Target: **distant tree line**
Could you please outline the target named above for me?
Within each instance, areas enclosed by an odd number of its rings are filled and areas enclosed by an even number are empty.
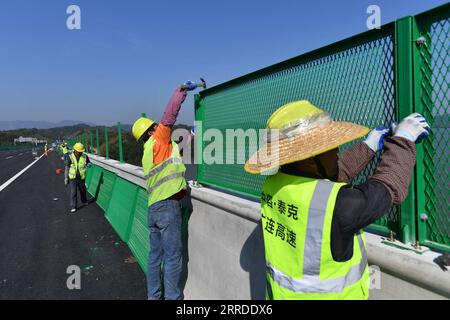
[[[97,128],[99,131],[100,156],[105,156],[106,150],[104,127],[94,127],[84,124],[79,125],[55,128],[47,129],[22,129],[7,131],[0,131],[0,146],[10,146],[14,144],[14,140],[20,136],[27,137],[34,137],[40,140],[46,140],[50,143],[57,141],[67,140],[84,135],[87,137],[90,145],[90,134],[92,134],[93,149],[97,149],[96,132]],[[143,152],[143,142],[136,142],[131,132],[132,125],[123,124],[122,129],[123,156],[125,162],[135,165],[140,166]],[[119,151],[117,126],[108,127],[108,140],[109,158],[119,160]],[[180,128],[189,130],[193,127],[181,124],[173,126],[173,130]]]
[[[124,162],[138,166],[141,166],[141,162],[143,153],[143,147],[144,143],[142,141],[136,142],[131,132],[122,132],[122,140],[123,154]],[[119,160],[119,147],[117,129],[108,132],[108,144],[109,158],[112,159]],[[100,135],[100,155],[105,157],[106,151],[106,146],[104,136],[104,131],[102,131]],[[182,125],[176,125],[171,129],[174,130],[181,128],[188,130],[192,128],[186,125],[180,124]],[[94,140],[94,148],[96,148],[96,143]]]

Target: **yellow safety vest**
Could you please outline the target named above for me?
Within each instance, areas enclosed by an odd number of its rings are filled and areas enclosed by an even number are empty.
[[[78,160],[76,158],[75,154],[71,152],[70,156],[71,164],[70,166],[68,175],[69,179],[75,179],[78,171],[80,176],[81,180],[85,180],[87,170],[86,155],[82,154]]]
[[[180,156],[178,145],[172,141],[172,154],[168,159],[156,165],[153,162],[153,147],[156,139],[152,137],[144,144],[144,152],[142,162],[144,173],[147,180],[148,206],[150,206],[155,203],[166,199],[186,188],[185,173],[186,169]]]
[[[331,228],[334,208],[338,191],[345,183],[336,183],[326,180],[321,180],[290,175],[279,172],[275,175],[268,177],[263,186],[261,199],[263,235],[264,239],[266,263],[267,290],[266,295],[268,299],[313,299],[317,300],[328,299],[346,299],[357,300],[368,299],[369,291],[369,276],[367,256],[365,248],[365,239],[362,231],[354,237],[353,255],[350,260],[343,262],[337,262],[333,259],[331,249]]]
[[[68,148],[66,147],[62,147],[62,150],[63,154],[67,154],[68,152]]]

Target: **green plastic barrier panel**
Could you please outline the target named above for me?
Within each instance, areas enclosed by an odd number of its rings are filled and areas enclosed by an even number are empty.
[[[97,200],[97,204],[106,212],[108,209],[109,204],[111,197],[114,185],[116,178],[116,174],[107,170],[102,169],[102,173],[103,171],[100,181],[98,192]]]
[[[86,188],[88,188],[90,184],[92,177],[93,170],[94,166],[89,167],[86,173],[86,178],[85,182]]]
[[[147,272],[147,267],[148,255],[150,247],[149,238],[149,230],[147,220],[148,208],[147,204],[148,202],[148,198],[146,190],[139,188],[137,193],[136,202],[134,210],[134,216],[129,239],[128,244],[134,256],[145,273]]]
[[[106,217],[124,242],[128,242],[131,226],[133,219],[133,213],[136,201],[136,197],[139,187],[136,185],[124,179],[117,177],[114,186],[110,202],[106,213]]]
[[[95,165],[88,170],[90,177],[89,184],[87,185],[88,191],[92,196],[96,198],[98,194],[98,190],[102,176],[103,172],[102,168]]]

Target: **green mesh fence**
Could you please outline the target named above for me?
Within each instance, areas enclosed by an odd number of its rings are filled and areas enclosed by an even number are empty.
[[[380,31],[371,31],[245,76],[202,92],[197,103],[196,119],[202,122],[204,134],[209,129],[220,130],[225,135],[226,129],[255,129],[265,128],[266,122],[271,113],[281,106],[292,101],[306,99],[323,109],[327,110],[335,120],[355,122],[372,128],[378,125],[388,125],[394,121],[395,113],[394,48],[394,24],[385,25]],[[235,148],[233,153],[229,149],[222,154],[212,153],[220,163],[204,163],[198,166],[198,180],[202,183],[256,197],[260,197],[260,189],[265,177],[246,173],[242,164],[226,164],[237,160],[237,155],[243,155],[245,159],[249,159],[249,147],[256,144],[255,137],[248,137],[245,150]],[[396,208],[376,223],[396,230],[398,221]],[[379,158],[378,156],[354,182],[361,184],[373,171]],[[199,151],[206,154],[212,143],[204,135],[204,141]]]
[[[444,10],[434,11],[417,17],[420,35],[424,37],[425,43],[419,47],[420,57],[419,75],[421,80],[419,89],[420,91],[419,102],[422,106],[424,115],[431,126],[431,134],[423,143],[422,161],[418,161],[418,172],[420,172],[421,185],[418,189],[420,221],[426,225],[419,229],[419,236],[424,244],[434,246],[450,248],[450,214],[449,199],[450,181],[449,156],[450,152],[449,143],[450,135],[449,108],[450,92],[449,88],[450,82],[450,74],[449,70],[450,60],[450,10],[448,5]]]

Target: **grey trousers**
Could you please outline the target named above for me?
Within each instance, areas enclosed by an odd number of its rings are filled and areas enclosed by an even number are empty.
[[[74,179],[70,179],[69,181],[70,191],[70,205],[72,209],[77,209],[77,195],[79,192],[81,200],[83,204],[87,203],[87,195],[86,191],[85,180],[82,180],[78,178]]]

